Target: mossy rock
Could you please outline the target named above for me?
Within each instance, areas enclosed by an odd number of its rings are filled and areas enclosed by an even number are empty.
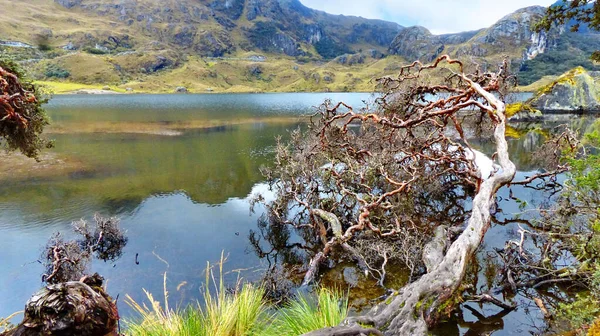
[[[535,121],[540,120],[544,117],[541,111],[533,108],[529,102],[518,102],[520,103],[515,103],[507,105],[506,110],[506,115],[510,121]]]
[[[592,74],[581,67],[577,67],[562,75],[556,80],[550,84],[541,88],[526,104],[535,109],[543,111],[566,112],[577,112],[596,111],[600,110],[600,86],[596,79]]]

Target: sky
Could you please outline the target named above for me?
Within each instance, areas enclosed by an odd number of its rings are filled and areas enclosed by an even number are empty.
[[[299,0],[307,7],[325,11],[332,14],[339,14],[361,16],[366,18],[381,19],[396,22],[404,26],[420,25],[425,27],[435,34],[453,33],[479,29],[488,27],[506,15],[524,7],[536,5],[548,6],[556,2],[556,0]]]

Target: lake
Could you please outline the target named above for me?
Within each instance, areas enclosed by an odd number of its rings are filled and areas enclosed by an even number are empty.
[[[118,217],[129,239],[121,258],[114,262],[93,261],[92,270],[106,277],[109,295],[120,298],[119,308],[123,317],[131,317],[131,312],[122,300],[127,293],[139,302],[144,300],[142,288],[161,296],[165,271],[173,306],[186,304],[199,298],[206,263],[218,261],[223,251],[229,257],[225,267],[229,273],[226,279],[235,280],[239,274],[250,281],[259,279],[266,266],[251,249],[248,238],[249,231],[256,228],[261,209],[251,215],[248,199],[257,192],[269,192],[258,169],[270,163],[277,136],[287,137],[288,131],[302,125],[300,118],[328,98],[358,106],[374,98],[369,94],[313,93],[309,94],[145,95],[69,95],[53,97],[47,108],[53,123],[48,136],[55,139],[56,147],[50,151],[59,158],[76,162],[75,169],[55,174],[30,174],[23,177],[2,179],[0,189],[0,316],[6,316],[23,309],[25,301],[41,286],[42,265],[38,261],[44,246],[53,233],[60,232],[67,237],[72,236],[71,223],[82,218],[90,220],[95,213]],[[536,124],[533,132],[522,131],[523,137],[510,140],[512,158],[520,169],[517,180],[536,169],[529,155],[543,140],[543,130],[553,125]],[[532,330],[540,324],[540,314],[518,310],[504,318],[502,329],[494,335],[511,335]],[[493,227],[486,240],[486,248],[504,245],[506,239],[514,238],[514,227]],[[535,192],[516,187],[517,196],[533,203],[541,196]],[[484,312],[492,314],[495,309],[486,306]],[[456,326],[463,334],[469,327]],[[503,211],[518,211],[507,206]],[[465,311],[465,318],[473,317]]]

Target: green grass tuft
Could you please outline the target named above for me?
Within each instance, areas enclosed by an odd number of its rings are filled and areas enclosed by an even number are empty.
[[[219,276],[217,280],[212,269],[208,264],[203,302],[182,310],[170,308],[168,304],[168,292],[166,288],[166,272],[164,279],[164,305],[154,298],[152,294],[145,291],[149,304],[139,304],[128,295],[125,300],[140,316],[138,320],[128,321],[126,335],[135,336],[289,336],[300,335],[318,329],[338,325],[348,316],[348,300],[346,296],[337,291],[322,288],[313,296],[300,295],[282,308],[269,307],[265,297],[265,291],[262,287],[239,282],[233,291],[228,291],[223,282],[223,258],[219,265]],[[209,288],[211,282],[214,288]]]
[[[304,296],[299,296],[277,312],[273,322],[264,334],[269,336],[286,335],[301,335],[308,332],[322,328],[335,326],[339,324],[347,317],[348,311],[348,298],[337,291],[333,291],[325,288],[321,288],[316,295],[316,297]]]

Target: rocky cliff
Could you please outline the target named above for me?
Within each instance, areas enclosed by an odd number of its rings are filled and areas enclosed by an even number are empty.
[[[549,47],[553,46],[561,31],[555,30],[548,33],[535,33],[532,29],[533,23],[545,14],[545,7],[535,6],[521,9],[503,18],[488,28],[479,31],[445,35],[433,35],[424,27],[410,27],[400,32],[390,46],[389,53],[401,55],[407,58],[429,61],[442,53],[446,53],[457,57],[498,58],[505,54],[510,56],[514,59],[530,59],[545,51]]]

